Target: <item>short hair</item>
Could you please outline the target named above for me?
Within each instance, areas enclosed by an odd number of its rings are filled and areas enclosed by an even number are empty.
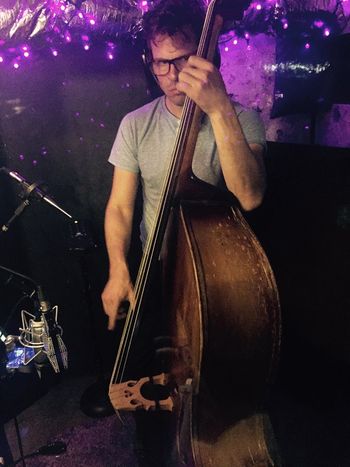
[[[205,17],[205,10],[202,0],[158,0],[153,7],[148,12],[144,14],[142,22],[144,39],[148,45],[157,34],[164,34],[173,36],[179,33],[183,35],[187,39],[191,39],[189,31],[193,32],[196,42],[199,43]]]

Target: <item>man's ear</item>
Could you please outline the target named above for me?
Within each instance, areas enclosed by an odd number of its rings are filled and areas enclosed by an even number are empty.
[[[146,78],[150,93],[151,97],[154,98],[158,97],[163,94],[160,88],[159,89],[158,81],[157,77],[151,72],[150,67],[149,65],[152,59],[151,53],[147,45],[143,48],[142,52],[142,56],[143,66]]]

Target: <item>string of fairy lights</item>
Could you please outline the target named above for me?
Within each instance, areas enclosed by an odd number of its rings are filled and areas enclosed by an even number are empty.
[[[81,47],[83,51],[88,52],[94,47],[97,42],[104,45],[104,60],[114,61],[117,57],[118,33],[114,33],[106,40],[105,33],[101,35],[98,15],[86,10],[83,2],[73,2],[69,0],[48,0],[45,6],[45,14],[50,16],[53,21],[53,27],[49,30],[35,36],[23,42],[18,43],[12,39],[0,40],[0,66],[6,66],[18,70],[26,66],[35,54],[45,52],[57,57],[64,52],[66,47],[72,44]],[[221,42],[223,52],[228,52],[242,41],[246,44],[247,50],[251,48],[250,42],[251,36],[260,33],[275,35],[281,34],[289,28],[288,13],[278,0],[267,0],[263,1],[253,1],[246,12],[242,21],[234,25],[231,32],[223,36]],[[321,17],[315,15],[306,26],[314,33],[316,29],[321,37],[327,38],[336,33],[334,24],[329,24]],[[152,5],[152,0],[138,0],[137,5],[141,16]],[[306,34],[304,49],[310,49],[313,45]],[[339,0],[339,6],[350,0]]]

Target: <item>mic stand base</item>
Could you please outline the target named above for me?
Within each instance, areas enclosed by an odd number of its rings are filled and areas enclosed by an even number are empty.
[[[95,382],[85,389],[80,399],[80,408],[84,414],[90,417],[95,418],[101,418],[112,415],[115,411],[109,399],[108,390],[109,382],[101,378]]]

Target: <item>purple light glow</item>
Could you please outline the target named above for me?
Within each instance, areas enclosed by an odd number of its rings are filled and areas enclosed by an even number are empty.
[[[142,13],[144,13],[148,11],[148,1],[146,0],[142,0],[139,4],[140,10],[141,8]]]
[[[234,45],[237,45],[238,43],[238,39],[234,39],[233,42]]]
[[[326,38],[327,37],[329,36],[331,32],[329,28],[325,28],[323,34]]]
[[[83,47],[85,51],[91,50],[90,49],[90,45],[89,44],[85,44]]]
[[[225,52],[228,52],[229,51],[229,47],[226,46],[224,49]]]
[[[52,55],[56,57],[58,56],[58,51],[54,49],[53,51],[52,49]]]
[[[285,29],[287,29],[289,25],[288,26],[288,22],[286,18],[284,18],[281,20],[283,29],[287,30]]]
[[[306,43],[304,47],[306,48],[304,49],[310,49],[310,43]]]
[[[256,6],[256,10],[261,10],[262,8],[262,6],[259,2]]]
[[[30,56],[29,52],[25,51],[27,52],[23,52],[25,53],[23,54],[25,58],[28,58]]]
[[[16,62],[13,64],[13,67],[16,69],[18,69],[20,65]]]
[[[90,19],[89,21],[90,25],[94,26],[96,23],[97,22],[93,19]]]
[[[114,55],[110,52],[107,53],[107,57],[109,60],[113,60],[114,59]]]
[[[22,154],[20,154],[19,157],[20,160],[24,160],[25,158],[26,157]]]
[[[323,21],[318,19],[319,20],[315,20],[313,24],[314,24],[314,26],[318,28],[322,28],[324,26],[324,22]]]
[[[3,63],[4,62],[4,58],[1,56],[0,57],[0,63]]]

